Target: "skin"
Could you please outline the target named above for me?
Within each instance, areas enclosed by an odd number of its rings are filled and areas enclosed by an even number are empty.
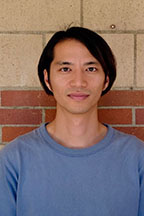
[[[46,70],[44,72],[44,76],[45,82],[48,88],[52,91],[57,102],[57,110],[55,119],[51,123],[47,125],[47,130],[50,135],[54,139],[60,144],[66,147],[71,148],[86,148],[91,146],[97,143],[104,138],[107,132],[107,128],[99,122],[98,118],[98,114],[97,105],[99,100],[101,96],[102,91],[107,88],[109,82],[109,78],[107,77],[105,82],[105,75],[101,65],[98,60],[94,58],[86,47],[80,42],[74,39],[67,39],[67,40],[60,42],[55,46],[54,51],[54,58],[51,64],[50,69],[50,83],[48,83],[48,74]]]

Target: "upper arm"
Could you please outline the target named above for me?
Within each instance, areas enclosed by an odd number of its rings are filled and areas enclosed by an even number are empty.
[[[138,216],[144,216],[144,152],[141,152],[141,158],[139,166],[139,178],[140,190],[139,205],[139,212]]]
[[[16,198],[17,182],[16,171],[14,168],[14,164],[13,166],[12,161],[9,161],[4,155],[0,154],[0,215],[7,216],[15,216],[16,214]]]

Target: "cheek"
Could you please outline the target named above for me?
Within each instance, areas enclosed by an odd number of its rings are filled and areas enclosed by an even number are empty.
[[[51,80],[51,85],[53,92],[55,98],[58,98],[62,96],[64,92],[65,86],[64,88],[64,83],[59,79],[60,80],[56,79],[55,80]]]
[[[51,81],[51,85],[53,88],[54,89],[62,89],[66,87],[68,82],[68,81],[69,80],[64,77],[60,77],[57,75],[58,76],[54,75],[56,76],[51,76],[51,80],[49,81]]]
[[[98,89],[100,90],[104,88],[105,84],[105,79],[102,75],[102,77],[96,77],[96,79],[93,79],[91,82],[90,87],[94,86],[93,87],[93,88]]]

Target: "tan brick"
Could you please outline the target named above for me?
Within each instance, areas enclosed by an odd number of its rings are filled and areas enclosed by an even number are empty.
[[[26,30],[30,31],[51,30],[55,30],[58,28],[63,28],[66,26],[71,24],[71,23],[75,24],[79,24],[80,20],[80,1],[76,0],[60,0],[62,1],[57,0],[53,1],[54,0],[26,0],[28,1],[22,0],[16,0],[14,1],[8,0],[4,1],[0,1],[1,4],[0,9],[0,30],[4,31],[7,30]]]
[[[137,38],[137,64],[136,68],[137,66],[136,77],[136,81],[137,87],[144,87],[144,35],[138,35]]]
[[[133,86],[134,76],[134,39],[133,35],[125,34],[101,34],[101,35],[108,43],[113,51],[114,54],[116,58],[117,64],[117,76],[116,80],[114,84],[114,87],[128,87]]]
[[[42,36],[40,35],[14,35],[16,34],[10,35],[4,34],[0,36],[0,86],[4,87],[7,86],[11,87],[22,86],[32,87],[33,86],[40,86],[37,74],[37,66],[40,55],[42,51]]]
[[[93,0],[89,1],[87,0],[83,0],[84,16],[84,25],[89,27],[92,28],[102,30],[109,30],[111,25],[114,24],[116,25],[116,29],[121,30],[143,30],[144,28],[144,1],[140,0],[135,0],[137,1],[131,0],[127,0],[119,1],[113,0],[109,1],[105,0],[96,0],[98,1]]]

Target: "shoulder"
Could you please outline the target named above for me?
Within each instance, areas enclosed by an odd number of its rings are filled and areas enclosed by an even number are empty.
[[[113,146],[114,146],[119,149],[119,150],[124,152],[129,155],[129,156],[134,158],[137,157],[137,158],[143,160],[144,162],[144,141],[143,141],[136,137],[136,136],[125,133],[113,128],[112,127],[113,134],[112,138]]]
[[[111,133],[112,133],[111,144],[111,152],[119,157],[129,165],[129,167],[137,168],[134,170],[137,170],[139,174],[144,173],[144,142],[138,138],[136,136],[125,133],[118,130],[110,127]]]
[[[137,147],[141,149],[142,148],[144,148],[144,141],[140,140],[140,139],[133,135],[122,132],[116,129],[112,128],[113,132],[113,138],[115,141],[129,145]]]
[[[27,169],[27,167],[25,167],[30,165],[29,163],[31,163],[31,166],[37,161],[38,161],[39,156],[41,158],[42,156],[41,152],[45,152],[46,144],[45,146],[44,140],[42,135],[42,131],[45,130],[45,125],[43,125],[38,128],[24,135],[18,137],[6,145],[0,152],[0,170],[4,170],[2,171],[0,171],[0,175],[1,177],[1,172],[5,173],[7,175],[11,173],[11,175],[17,175],[19,174],[21,169]]]
[[[6,145],[0,152],[0,158],[2,159],[10,158],[15,160],[15,159],[19,157],[20,154],[28,153],[30,150],[35,148],[36,150],[36,146],[40,143],[41,138],[40,136],[40,132],[44,126],[43,124],[42,126],[30,132],[20,136],[15,139]]]

